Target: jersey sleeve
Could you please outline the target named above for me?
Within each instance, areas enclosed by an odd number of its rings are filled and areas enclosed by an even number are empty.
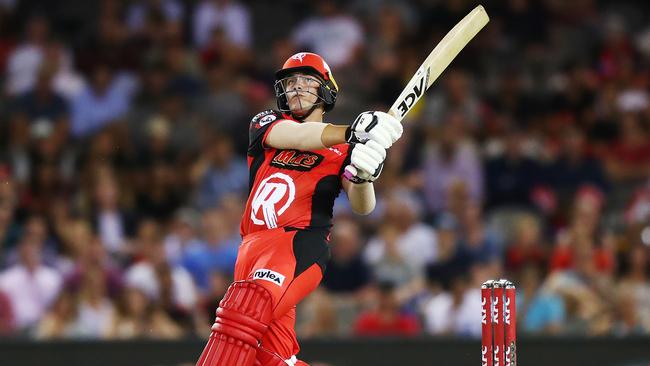
[[[273,110],[266,110],[254,116],[250,123],[249,130],[249,136],[248,155],[253,156],[263,153],[264,147],[264,142],[268,133],[277,122],[283,120],[284,118],[280,112]]]

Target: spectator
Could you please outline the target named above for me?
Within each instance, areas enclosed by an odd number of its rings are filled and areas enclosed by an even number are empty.
[[[80,42],[81,46],[77,48],[76,59],[81,70],[88,72],[94,69],[99,65],[107,65],[119,70],[133,70],[139,66],[144,52],[149,45],[146,40],[136,38],[129,38],[129,33],[122,19],[122,2],[106,1],[100,3],[98,11],[93,14],[94,22],[92,29],[86,35],[85,39]],[[160,35],[164,34],[159,27],[156,33]]]
[[[118,304],[117,314],[109,332],[109,337],[117,339],[136,339],[140,338],[169,339],[177,338],[182,334],[180,329],[167,315],[153,304],[142,290],[134,287],[128,287],[125,290]]]
[[[133,215],[121,207],[120,202],[122,197],[118,183],[116,179],[109,170],[99,170],[95,177],[93,197],[94,199],[94,205],[92,214],[92,223],[100,239],[110,254],[116,257],[121,257],[129,252],[129,248],[126,246],[128,237],[134,232],[133,225]]]
[[[124,133],[122,126],[115,125],[99,132],[90,139],[86,141],[82,142],[78,145],[82,152],[79,154],[76,166],[77,172],[83,180],[83,188],[89,190],[82,193],[88,196],[83,198],[91,201],[93,194],[90,189],[101,178],[109,177],[119,180],[124,179],[126,174],[130,172],[134,165],[133,162],[132,149]],[[121,185],[119,200],[121,204],[126,200],[126,196],[131,190],[129,185]]]
[[[597,241],[598,232],[603,200],[602,195],[588,186],[578,192],[575,199],[574,210],[571,225],[567,231],[560,231],[555,247],[551,253],[549,263],[551,270],[573,268],[576,252],[591,256],[596,270],[602,273],[610,273],[614,268],[614,256],[612,252],[612,245],[608,245],[607,236],[601,234],[601,242]]]
[[[644,329],[640,318],[634,293],[630,291],[621,291],[615,295],[615,305],[614,323],[612,326],[612,334],[619,336],[640,335],[644,333]]]
[[[12,204],[0,198],[0,268],[3,268],[5,263],[7,263],[10,250],[14,247],[19,235],[19,226],[15,224],[13,219],[14,215],[13,213],[14,209]]]
[[[478,152],[474,144],[465,133],[466,122],[459,113],[450,113],[441,127],[442,131],[439,139],[431,133],[431,141],[423,146],[425,156],[422,167],[424,191],[428,208],[431,212],[436,213],[451,207],[447,199],[448,193],[457,182],[462,182],[466,188],[470,200],[475,203],[481,202],[482,196],[483,179]]]
[[[174,273],[173,267],[165,265],[160,265],[155,268],[156,274],[156,280],[159,285],[159,296],[158,300],[159,310],[162,312],[186,332],[193,330],[192,312],[194,311],[197,301],[193,297],[192,302],[186,301],[180,302],[178,294],[180,290],[184,290],[187,296],[189,287],[193,289],[194,284],[190,282],[188,283],[181,283],[182,288],[179,288],[178,272]]]
[[[81,285],[79,292],[78,314],[77,323],[79,336],[85,338],[102,338],[106,337],[109,331],[110,325],[113,321],[114,311],[113,305],[107,296],[107,291],[104,273],[101,267],[90,267],[82,274]]]
[[[549,290],[563,297],[566,310],[566,318],[564,322],[564,333],[573,335],[580,334],[598,335],[608,333],[611,329],[611,313],[606,310],[607,306],[606,298],[600,294],[608,294],[610,283],[602,274],[598,273],[594,257],[593,248],[583,245],[576,246],[574,269],[559,271],[548,277],[546,284]]]
[[[422,315],[425,331],[430,334],[441,334],[448,330],[448,324],[449,320],[443,317],[441,313],[450,306],[452,300],[449,292],[451,279],[450,274],[441,265],[433,264],[427,266],[426,277],[426,285],[423,297],[420,301],[419,311]]]
[[[563,330],[564,323],[566,319],[566,311],[564,301],[562,297],[552,291],[540,281],[542,280],[542,274],[539,266],[533,265],[522,268],[520,284],[519,298],[517,302],[517,308],[521,309],[522,327],[525,332],[537,334],[560,334]]]
[[[79,324],[77,321],[78,311],[78,302],[75,294],[71,290],[64,289],[58,296],[52,305],[50,309],[40,321],[36,333],[36,338],[43,339],[57,339],[78,337],[80,335]]]
[[[445,213],[439,216],[437,223],[438,245],[438,255],[436,259],[428,263],[428,266],[434,266],[441,265],[446,276],[451,276],[468,271],[473,263],[478,260],[487,261],[487,258],[480,258],[472,257],[467,247],[461,246],[460,229],[461,231],[460,223],[454,214]]]
[[[12,51],[16,42],[14,31],[13,33],[10,20],[12,17],[16,2],[12,0],[7,0],[9,1],[0,2],[0,24],[3,26],[0,26],[0,70],[6,71],[6,66],[10,52]]]
[[[61,288],[62,282],[61,276],[57,271],[42,264],[42,248],[33,238],[25,237],[18,247],[18,262],[0,273],[0,290],[7,294],[11,302],[11,306],[14,311],[16,329],[24,331],[36,325],[51,304],[56,298]]]
[[[470,287],[465,277],[458,272],[454,274],[449,275],[449,292],[441,292],[439,286],[432,285],[432,298],[424,307],[424,317],[428,332],[432,334],[441,335],[450,335],[479,337],[481,333],[480,324],[480,296],[479,289]]]
[[[631,226],[635,226],[646,222],[650,222],[650,181],[646,185],[638,188],[626,206],[624,214],[626,223]],[[648,239],[644,242],[650,242]]]
[[[204,326],[211,326],[214,322],[218,305],[227,291],[229,285],[232,281],[232,277],[223,272],[217,271],[212,271],[210,274],[208,289],[202,297],[198,314],[198,321]]]
[[[184,97],[198,97],[203,90],[203,83],[197,78],[198,68],[198,59],[195,54],[186,50],[180,40],[174,41],[168,41],[164,47],[162,57],[170,77],[168,88],[173,89],[175,92]]]
[[[632,295],[634,303],[634,307],[638,313],[638,321],[646,333],[650,328],[650,283],[648,269],[648,255],[647,248],[641,245],[637,245],[629,250],[625,257],[623,272],[623,276],[618,286],[618,291],[626,296]],[[632,306],[630,303],[625,306]]]
[[[198,207],[205,208],[213,207],[220,204],[221,199],[228,194],[234,193],[243,194],[246,187],[242,182],[246,182],[248,178],[248,174],[246,162],[240,157],[234,156],[233,141],[228,135],[216,135],[213,141],[203,157],[192,167],[191,175],[193,180],[199,188],[196,194],[196,203]]]
[[[146,171],[156,164],[160,164],[172,168],[176,167],[179,161],[180,154],[177,148],[172,145],[171,140],[172,127],[170,121],[166,118],[162,116],[153,116],[146,123],[146,131],[144,140],[134,141],[134,145],[138,146],[136,161],[139,170]],[[145,174],[137,177],[139,186],[143,185],[146,186],[148,182]]]
[[[198,238],[198,232],[200,224],[200,213],[188,207],[184,207],[176,211],[175,216],[171,225],[171,229],[164,239],[164,246],[167,260],[171,263],[176,263],[180,262],[187,251],[201,244]]]
[[[95,65],[90,76],[90,84],[72,101],[71,126],[72,135],[77,138],[85,138],[96,133],[104,127],[122,120],[125,116],[129,108],[135,87],[133,80],[125,74],[116,73],[105,63]]]
[[[90,242],[83,245],[83,247],[75,261],[73,269],[67,274],[66,281],[66,286],[75,292],[79,292],[87,275],[87,271],[101,270],[104,282],[103,286],[106,290],[107,295],[112,299],[116,298],[121,290],[123,285],[122,272],[122,267],[118,266],[117,263],[112,261],[106,249],[95,236]]]
[[[525,154],[526,132],[513,128],[506,132],[503,153],[486,161],[484,167],[486,190],[486,206],[490,209],[499,208],[505,206],[530,206],[532,190],[535,183],[539,181],[539,165],[536,161]]]
[[[131,32],[140,32],[144,30],[148,18],[162,16],[167,23],[174,23],[178,24],[182,23],[185,10],[181,1],[173,0],[154,1],[148,0],[140,0],[131,3],[126,12],[126,25]]]
[[[11,139],[14,144],[26,144],[22,146],[29,152],[36,147],[33,141],[24,141],[27,136],[38,134],[33,130],[37,128],[50,130],[53,137],[52,141],[54,153],[50,152],[53,156],[37,156],[37,158],[43,159],[56,157],[67,140],[68,136],[69,121],[68,108],[66,103],[62,96],[55,92],[52,88],[52,79],[55,71],[50,64],[44,63],[37,73],[38,77],[35,81],[35,88],[19,95],[16,99],[12,121],[12,134]],[[40,122],[44,127],[37,126]]]
[[[146,189],[140,190],[135,197],[136,205],[139,215],[154,218],[163,221],[167,221],[171,215],[180,205],[183,199],[183,193],[177,178],[175,175],[174,167],[158,160],[147,169],[143,171],[144,182],[148,182]]]
[[[608,173],[617,183],[633,182],[647,178],[650,173],[650,146],[647,123],[641,119],[638,115],[632,113],[628,113],[623,116],[621,121],[619,138],[610,147],[609,152],[606,156],[606,161]]]
[[[151,304],[144,291],[134,287],[127,287],[122,294],[117,303],[116,310],[116,315],[114,318],[109,331],[109,338],[124,339],[140,338],[146,336],[147,325],[146,320],[151,307]]]
[[[6,207],[10,209],[14,209],[19,203],[19,194],[17,184],[12,174],[11,168],[8,164],[4,163],[0,165],[0,200]]]
[[[39,215],[31,215],[25,219],[20,230],[20,236],[16,246],[12,247],[7,256],[5,265],[13,265],[22,261],[20,250],[18,247],[23,242],[28,242],[32,243],[38,247],[38,257],[39,261],[49,266],[55,266],[59,259],[56,250],[56,244],[51,238],[45,218]]]
[[[53,70],[54,74],[51,82],[51,86],[54,91],[65,99],[66,103],[69,103],[81,93],[87,83],[84,78],[75,68],[74,59],[74,55],[66,46],[63,40],[57,38],[50,41],[45,49],[44,55],[44,59],[47,60],[42,67],[46,64],[49,69]]]
[[[401,252],[405,242],[400,241],[398,229],[393,225],[386,223],[380,229],[379,234],[371,239],[366,249],[367,260],[371,266],[373,279],[381,281],[390,281],[400,288],[406,287],[408,283],[417,283],[420,278],[420,274],[408,260],[405,254]],[[381,255],[373,260],[372,256],[373,254],[372,250],[376,251],[381,250]]]
[[[243,82],[242,78],[239,73],[235,73],[229,66],[222,62],[213,62],[206,66],[207,92],[202,98],[197,101],[197,108],[206,119],[210,126],[215,130],[233,133],[240,130],[238,124],[245,126],[241,121],[247,120],[250,116],[244,115],[247,108],[245,96],[242,89],[238,88],[234,90],[228,86]]]
[[[368,286],[371,274],[370,269],[361,257],[361,239],[358,225],[354,221],[347,219],[338,219],[334,225],[331,236],[331,257],[327,264],[327,268],[322,281],[322,286],[331,293],[344,295],[347,294],[352,295],[357,294]]]
[[[292,34],[292,40],[298,48],[311,50],[326,59],[331,68],[340,68],[351,63],[357,58],[357,54],[363,43],[364,39],[363,29],[356,19],[342,13],[343,5],[335,0],[318,0],[316,8],[319,15],[308,18],[298,25]]]
[[[184,309],[190,309],[196,304],[197,296],[194,283],[191,276],[183,267],[169,264],[166,259],[159,226],[154,221],[143,220],[138,229],[138,256],[141,260],[127,269],[125,275],[126,286],[139,288],[151,299],[155,301],[162,301],[162,296],[171,296],[171,300],[174,306]],[[170,278],[164,278],[158,275],[167,271]],[[170,283],[160,281],[164,279]]]
[[[496,260],[501,257],[502,251],[502,244],[499,236],[491,230],[487,228],[483,221],[482,212],[480,206],[472,203],[468,203],[465,208],[461,218],[461,228],[462,232],[461,237],[462,245],[474,262],[490,262]]]
[[[195,45],[201,48],[205,46],[210,36],[216,29],[220,29],[224,32],[229,43],[240,48],[248,48],[252,43],[250,15],[249,9],[244,5],[237,1],[233,0],[204,0],[196,5],[193,17],[193,36]]]
[[[376,290],[376,309],[367,311],[359,315],[354,324],[354,334],[358,336],[413,336],[419,334],[420,330],[420,325],[418,319],[414,316],[410,314],[400,312],[395,291],[395,287],[392,283],[386,282],[379,284]]]
[[[354,320],[347,317],[336,304],[338,299],[329,295],[321,289],[317,289],[307,297],[300,308],[300,316],[307,319],[301,319],[297,328],[297,332],[300,336],[305,338],[316,337],[324,337],[339,335],[343,333],[342,328],[350,328],[342,326],[347,320]]]
[[[209,283],[210,273],[216,271],[226,273],[229,275],[233,274],[239,242],[238,234],[233,232],[233,228],[228,226],[228,221],[224,212],[218,208],[205,211],[202,216],[202,230],[201,245],[196,246],[189,248],[182,260],[183,265],[192,275],[199,288],[204,291],[208,288]]]
[[[68,223],[62,238],[61,247],[61,255],[57,264],[57,267],[64,276],[71,274],[75,269],[76,265],[82,261],[82,256],[88,251],[90,246],[96,239],[93,234],[91,226],[87,221],[81,219],[77,219]]]
[[[403,87],[400,72],[401,57],[400,52],[401,40],[411,35],[414,27],[409,27],[401,8],[408,5],[384,3],[377,12],[377,16],[373,20],[373,29],[368,34],[368,39],[365,43],[372,72],[372,77],[375,81],[374,94],[376,99],[389,107],[394,101],[395,95],[399,95]]]
[[[14,317],[11,301],[5,293],[0,290],[0,336],[8,336],[13,332],[14,328]]]
[[[559,202],[567,202],[578,192],[579,188],[588,185],[592,186],[601,191],[605,191],[608,187],[600,161],[597,160],[587,155],[587,149],[585,137],[583,132],[577,128],[573,127],[568,127],[563,131],[562,140],[562,150],[560,156],[551,164],[543,170],[543,177],[553,177],[548,183],[554,190]]]
[[[529,214],[520,215],[516,220],[514,237],[505,254],[505,268],[511,273],[515,273],[529,266],[545,266],[546,259],[545,246],[542,241],[542,235],[540,223],[537,218]]]
[[[387,198],[383,221],[385,228],[383,232],[369,240],[364,252],[364,258],[373,268],[376,272],[382,261],[399,258],[406,267],[405,269],[412,275],[402,277],[401,283],[412,276],[422,276],[425,264],[436,259],[438,255],[438,245],[436,233],[431,227],[419,221],[422,209],[419,203],[410,191],[395,191]]]
[[[458,114],[457,118],[461,119],[466,122],[464,128],[470,131],[474,131],[479,128],[480,118],[479,120],[480,100],[471,89],[469,81],[466,74],[458,70],[452,69],[448,76],[444,78],[444,91],[436,93],[435,92],[428,95],[428,102],[423,114],[427,116],[448,116]],[[433,126],[439,126],[445,120],[432,121]]]
[[[145,108],[131,116],[128,129],[134,143],[140,146],[155,143],[160,144],[167,148],[167,154],[172,153],[165,158],[175,158],[175,162],[181,164],[187,164],[189,159],[194,157],[201,145],[206,139],[208,131],[200,122],[195,114],[191,113],[189,102],[181,85],[173,85],[171,79],[172,75],[166,70],[164,75],[156,76],[165,78],[163,89],[160,96],[153,96],[157,100],[150,101],[154,104],[149,108]],[[142,123],[143,119],[147,123]]]
[[[37,72],[43,60],[44,53],[44,49],[49,38],[50,29],[48,19],[43,15],[33,15],[27,22],[25,26],[25,38],[11,53],[8,58],[6,71],[7,77],[6,92],[10,95],[19,95],[28,91],[32,88],[36,80]]]

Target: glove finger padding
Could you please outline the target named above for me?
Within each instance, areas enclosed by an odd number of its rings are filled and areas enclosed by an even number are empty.
[[[401,123],[395,118],[389,114],[384,112],[376,111],[378,112],[374,112],[378,119],[380,125],[384,127],[384,129],[390,137],[391,145],[400,138],[403,132],[403,128]]]
[[[390,131],[382,128],[376,128],[371,130],[368,134],[370,141],[374,141],[381,145],[385,149],[392,147],[392,137]]]
[[[355,175],[361,177],[365,180],[376,173],[385,160],[386,154],[386,150],[378,143],[372,140],[370,140],[363,144],[355,144],[351,156],[351,164],[359,170]]]
[[[386,157],[386,149],[379,143],[372,140],[369,140],[363,144],[359,144],[363,146],[363,151],[367,152],[370,155],[379,161],[383,161]]]
[[[395,118],[389,115],[387,115],[389,119],[390,123],[386,124],[391,128],[391,135],[392,141],[393,143],[397,141],[402,135],[403,131],[403,127],[401,123]]]
[[[359,169],[369,173],[374,172],[379,166],[380,162],[370,156],[366,151],[358,150],[356,154],[357,155],[353,155],[353,165]]]

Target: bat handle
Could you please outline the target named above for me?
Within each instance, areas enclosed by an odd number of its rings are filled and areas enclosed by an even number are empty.
[[[343,175],[343,177],[349,181],[350,181],[354,180],[352,178],[356,176],[362,179],[366,180],[370,178],[370,175],[369,175],[363,171],[359,171],[357,168],[352,165],[347,165],[344,170]]]

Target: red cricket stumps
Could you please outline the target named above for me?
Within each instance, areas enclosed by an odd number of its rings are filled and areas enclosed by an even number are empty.
[[[516,361],[516,290],[514,285],[511,281],[506,281],[505,290],[504,310],[505,312],[504,316],[505,326],[505,366],[516,366],[517,362]]]
[[[482,284],[481,289],[481,299],[482,333],[481,366],[492,366],[492,299],[492,291],[493,281],[489,280]]]
[[[484,282],[481,287],[481,301],[482,341],[481,358],[482,366],[517,366],[516,331],[516,292],[515,285],[511,282],[505,279],[499,280],[489,280]]]
[[[502,281],[495,281],[493,288],[493,320],[492,318],[494,334],[493,335],[493,366],[503,366],[505,334],[505,329],[503,319],[503,299],[504,291]]]

